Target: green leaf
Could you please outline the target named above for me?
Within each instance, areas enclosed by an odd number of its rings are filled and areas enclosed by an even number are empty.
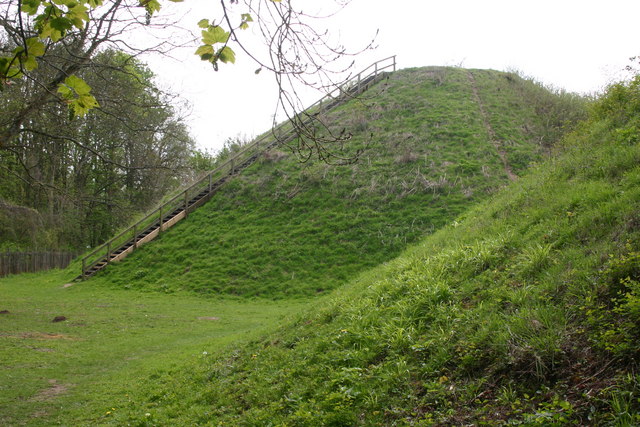
[[[16,61],[13,60],[13,57],[0,57],[0,87],[3,83],[2,80],[17,78],[22,78],[22,73],[19,66],[16,65]]]
[[[253,22],[253,20],[250,14],[246,13],[242,14],[241,15],[241,20],[240,29],[246,29],[249,27],[248,23],[251,22]]]
[[[214,53],[214,48],[210,45],[202,45],[196,50],[195,54],[201,57],[202,60],[208,60],[212,57]],[[207,56],[206,58],[204,57]]]
[[[74,75],[71,75],[65,79],[64,83],[75,91],[79,95],[87,95],[91,92],[91,87],[82,79]]]
[[[45,51],[45,45],[39,39],[35,38],[30,38],[26,40],[26,43],[29,55],[37,56],[41,56],[44,55]]]
[[[229,33],[227,32],[219,26],[212,26],[208,29],[202,31],[202,40],[204,44],[212,45],[218,43],[226,43],[229,38]]]
[[[71,75],[65,79],[64,83],[59,85],[57,91],[67,103],[74,116],[82,117],[91,109],[100,106],[94,96],[90,94],[91,88],[86,82],[77,76]]]
[[[70,102],[69,106],[75,116],[80,117],[84,116],[92,109],[99,106],[98,102],[93,96],[89,95],[84,95]]]
[[[39,27],[35,27],[39,29],[39,37],[42,39],[46,39],[47,37],[51,37],[52,32],[54,31],[48,23],[44,23],[46,24],[40,26]]]
[[[79,107],[83,111],[81,115],[83,115],[91,109],[99,106],[97,100],[91,94],[85,94],[87,95],[82,95],[78,97],[75,103],[75,109]],[[77,110],[75,114],[78,114]]]
[[[89,22],[89,17],[86,6],[81,4],[77,4],[77,5],[70,9],[67,15],[68,18],[73,21],[74,25],[81,30],[84,26],[84,22]],[[80,22],[80,25],[77,25],[76,22]]]
[[[0,79],[4,79],[7,77],[9,66],[11,59],[7,57],[0,57]]]
[[[53,42],[57,42],[58,41],[63,37],[64,37],[64,33],[51,27],[48,23],[45,27],[46,31],[46,34],[44,29],[40,36],[43,38],[50,37]]]
[[[23,0],[21,8],[21,11],[28,14],[29,15],[35,15],[38,11],[39,8],[41,4],[41,0]]]
[[[74,95],[72,89],[67,86],[63,84],[62,84],[58,86],[57,92],[65,99],[73,99]]]
[[[197,25],[198,25],[198,27],[205,29],[209,27],[209,20],[207,19],[203,19],[199,21]]]
[[[159,1],[157,0],[143,0],[139,3],[144,6],[147,12],[151,15],[161,9],[161,5]]]
[[[68,30],[74,27],[71,21],[71,20],[65,17],[56,17],[51,20],[50,23],[51,28],[58,31],[63,34]]]
[[[36,59],[34,56],[25,56],[21,61],[21,63],[24,69],[28,71],[31,71],[37,68],[38,66]]]
[[[95,8],[101,5],[102,5],[102,0],[88,0],[88,3],[91,8]]]
[[[74,18],[73,17],[72,22],[75,27],[79,29],[83,29],[84,27],[84,22],[82,19],[78,18]]]
[[[235,53],[230,47],[226,46],[221,49],[220,50],[217,55],[222,62],[225,63],[235,63]]]
[[[14,56],[18,57],[18,56],[22,55],[24,51],[24,47],[22,46],[17,46],[13,51]]]

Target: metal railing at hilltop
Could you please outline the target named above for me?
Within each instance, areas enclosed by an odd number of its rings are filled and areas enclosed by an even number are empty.
[[[386,70],[392,69],[392,71],[396,71],[396,56],[394,55],[375,62],[353,76],[307,108],[306,112],[315,108],[331,108],[330,105],[334,102],[349,96],[350,95],[359,93],[363,89],[365,85],[379,76],[387,72]]]
[[[194,210],[211,197],[212,193],[230,177],[234,175],[252,163],[263,153],[277,144],[289,142],[297,136],[295,128],[287,121],[275,126],[271,131],[257,138],[213,170],[207,173],[203,177],[193,184],[108,241],[93,250],[82,258],[82,274],[78,277],[83,279],[99,264],[109,264],[114,253],[126,245],[131,247],[135,250],[140,242],[145,238],[145,231],[158,228],[160,233],[170,226],[168,224],[177,211],[184,211],[185,215]],[[307,108],[306,111],[316,108],[323,110],[332,108],[343,100],[347,100],[360,92],[390,69],[396,71],[396,56],[391,56],[374,63],[360,72]],[[205,193],[209,196],[202,203],[197,197]]]

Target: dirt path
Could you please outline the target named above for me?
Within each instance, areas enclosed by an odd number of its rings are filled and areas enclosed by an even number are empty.
[[[510,180],[513,181],[517,179],[517,175],[514,174],[506,158],[506,152],[502,149],[501,144],[498,140],[494,131],[489,121],[489,118],[483,103],[479,95],[477,84],[473,75],[469,70],[467,74],[473,90],[474,97],[479,107],[480,112],[491,143],[494,147],[502,162],[505,172]]]

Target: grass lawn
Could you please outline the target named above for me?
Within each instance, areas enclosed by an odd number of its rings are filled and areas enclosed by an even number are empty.
[[[214,357],[220,350],[253,337],[306,305],[304,300],[274,302],[262,300],[217,299],[177,294],[170,295],[143,293],[133,290],[104,289],[87,282],[64,288],[68,274],[55,272],[15,276],[0,280],[0,311],[9,311],[0,315],[0,425],[37,425],[68,424],[64,420],[74,420],[73,425],[92,424],[101,419],[108,423],[122,401],[136,396],[138,379],[153,377],[154,373],[198,359]],[[57,316],[64,316],[67,320],[52,322]]]

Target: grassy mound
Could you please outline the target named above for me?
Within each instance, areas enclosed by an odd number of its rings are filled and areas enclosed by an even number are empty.
[[[338,132],[343,129],[353,133],[346,156],[364,150],[356,164],[348,167],[314,163],[302,163],[290,152],[274,151],[227,185],[210,202],[160,238],[94,279],[119,288],[132,288],[170,292],[184,290],[208,294],[222,294],[276,298],[313,296],[336,288],[360,272],[398,256],[404,248],[447,223],[509,181],[509,174],[519,174],[532,162],[540,160],[546,148],[562,133],[564,124],[582,111],[583,101],[565,94],[555,94],[513,74],[490,71],[432,67],[399,71],[369,90],[362,99],[353,100],[326,114],[322,119]]]
[[[214,361],[201,361],[158,374],[141,384],[142,393],[123,405],[111,422],[122,425],[367,425],[639,425],[640,378],[634,368],[640,354],[640,153],[638,126],[640,114],[640,79],[629,85],[617,85],[595,108],[591,120],[570,137],[559,156],[544,163],[487,202],[482,203],[392,261],[364,273],[279,331]]]

